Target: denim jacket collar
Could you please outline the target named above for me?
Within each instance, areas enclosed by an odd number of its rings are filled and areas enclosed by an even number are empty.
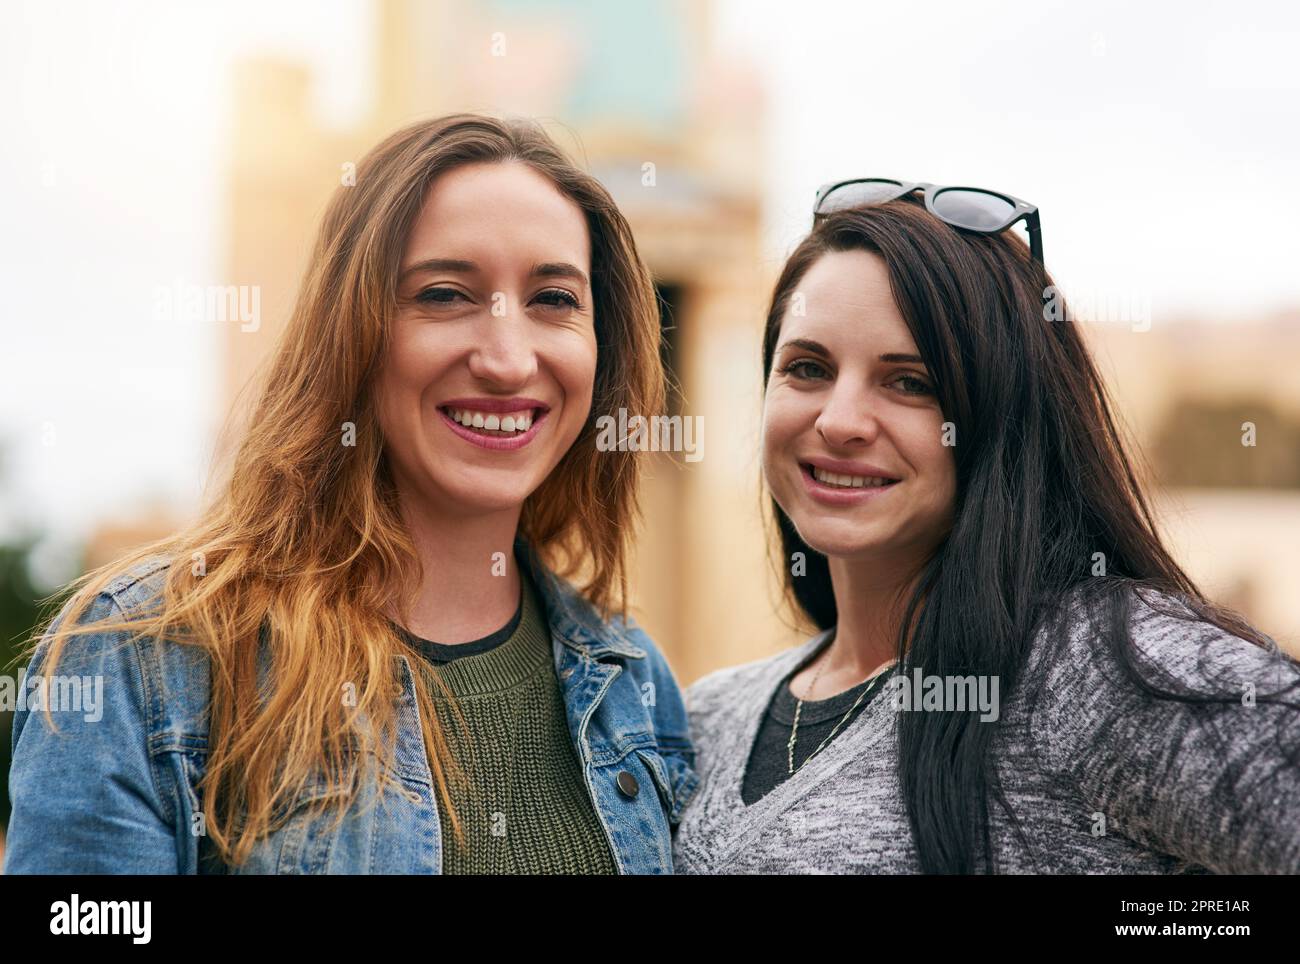
[[[603,621],[593,605],[572,586],[549,569],[526,538],[520,534],[514,541],[513,549],[519,564],[526,568],[545,605],[546,614],[553,638],[561,641],[579,656],[592,660],[611,654],[642,660],[647,655],[645,649],[630,640],[624,632],[622,619],[615,617],[608,622]],[[263,686],[270,670],[269,627],[264,623],[259,633],[259,668]]]
[[[619,619],[604,622],[593,605],[580,595],[578,591],[547,568],[526,538],[518,535],[514,543],[515,556],[527,570],[545,602],[548,619],[553,635],[580,654],[594,660],[609,654],[638,659],[646,657],[646,651],[628,638]]]

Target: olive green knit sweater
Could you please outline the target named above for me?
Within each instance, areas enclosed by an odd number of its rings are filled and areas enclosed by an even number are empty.
[[[555,672],[549,627],[535,590],[523,572],[523,614],[509,639],[486,651],[460,657],[439,665],[423,664],[426,672],[437,672],[454,694],[464,724],[434,685],[439,722],[452,752],[469,780],[452,782],[450,793],[466,839],[458,841],[447,814],[441,813],[444,874],[616,874],[617,870],[607,840],[591,800],[567,724],[563,698]]]

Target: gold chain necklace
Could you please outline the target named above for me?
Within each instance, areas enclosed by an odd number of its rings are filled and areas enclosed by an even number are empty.
[[[814,758],[829,742],[871,691],[876,687],[874,682],[863,690],[854,703],[817,748],[796,768],[793,763],[794,751],[796,744],[799,721],[804,700],[796,697],[796,710],[787,749],[788,763],[788,775],[792,775]],[[826,664],[824,659],[805,693],[809,694],[814,691]],[[868,679],[877,681],[883,678],[885,669],[897,662],[896,658],[888,662],[881,667]]]

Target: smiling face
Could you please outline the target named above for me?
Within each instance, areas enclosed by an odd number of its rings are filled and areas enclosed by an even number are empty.
[[[584,212],[544,176],[520,162],[468,164],[436,177],[405,243],[388,352],[376,386],[378,415],[397,486],[448,513],[467,514],[518,509],[549,475],[580,434],[591,407],[597,355],[590,283],[590,239]]]
[[[762,448],[764,477],[773,496],[808,546],[828,556],[919,565],[939,545],[951,526],[956,489],[955,463],[951,447],[943,446],[943,419],[930,377],[892,294],[885,262],[874,252],[854,250],[824,254],[807,270],[783,316],[765,395]]]

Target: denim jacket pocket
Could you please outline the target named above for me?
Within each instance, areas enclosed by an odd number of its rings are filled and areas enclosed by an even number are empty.
[[[699,783],[699,778],[693,767],[681,756],[676,754],[663,754],[652,748],[638,748],[636,752],[651,773],[661,800],[665,807],[670,825],[680,821],[683,810],[693,795]]]
[[[336,826],[339,817],[337,810],[341,796],[340,788],[329,783],[322,775],[317,775],[307,782],[294,799],[287,821],[272,836],[279,841],[275,874],[302,874],[315,875],[328,874],[332,848],[340,832],[346,832],[348,825],[346,818]],[[332,797],[337,799],[331,804]]]
[[[325,780],[323,776],[317,775],[308,781],[297,793],[290,804],[277,806],[272,817],[272,829],[257,840],[247,860],[237,866],[224,868],[226,873],[244,875],[320,875],[328,873],[334,844],[339,834],[346,831],[347,821],[336,828],[337,808],[330,805],[327,798],[338,796],[340,791]]]

